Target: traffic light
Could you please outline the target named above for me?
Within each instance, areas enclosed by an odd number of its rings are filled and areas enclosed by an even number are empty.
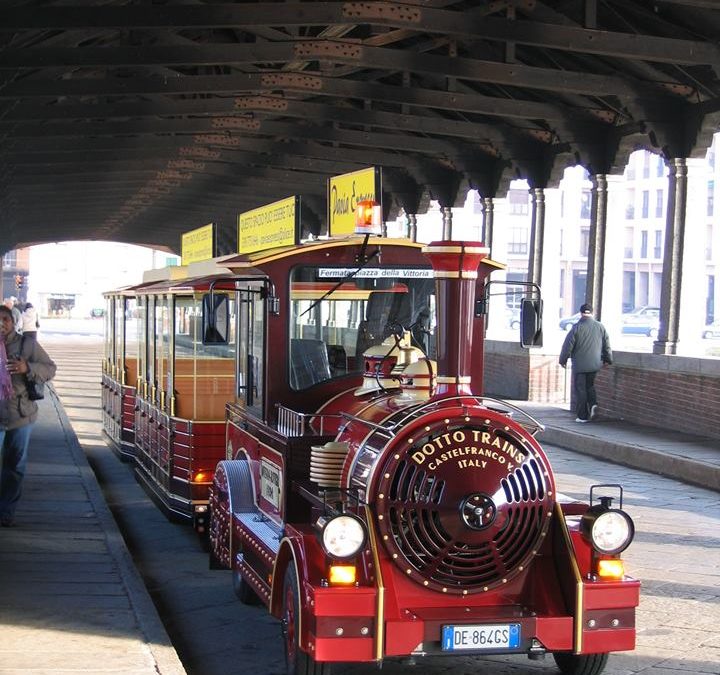
[[[22,276],[23,275],[17,274],[15,276],[15,286],[17,290],[20,290],[23,286],[24,280]]]

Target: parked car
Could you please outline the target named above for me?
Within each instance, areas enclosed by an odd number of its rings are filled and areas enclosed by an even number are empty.
[[[660,311],[659,307],[648,306],[644,306],[622,316],[622,334],[635,334],[644,335],[650,337],[657,337],[659,328],[659,315]]]
[[[706,325],[702,333],[702,337],[705,339],[716,339],[720,338],[720,319],[716,320],[710,324]]]
[[[566,331],[570,331],[573,325],[574,325],[579,321],[581,314],[578,312],[571,316],[560,318],[559,325],[560,329]]]

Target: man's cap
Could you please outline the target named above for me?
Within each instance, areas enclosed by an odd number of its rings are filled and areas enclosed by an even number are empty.
[[[585,303],[580,306],[579,310],[581,314],[592,314],[593,312],[593,306],[587,303]]]

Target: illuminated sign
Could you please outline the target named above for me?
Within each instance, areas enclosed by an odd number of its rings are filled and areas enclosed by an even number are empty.
[[[247,253],[275,247],[296,245],[300,212],[299,197],[293,196],[238,215],[238,253]]]
[[[381,170],[375,166],[370,168],[334,177],[328,180],[328,224],[330,236],[346,235],[355,233],[355,211],[359,201],[372,200],[381,204]]]
[[[182,244],[181,253],[183,266],[191,263],[210,259],[214,257],[215,229],[215,225],[211,223],[207,225],[182,234]]]

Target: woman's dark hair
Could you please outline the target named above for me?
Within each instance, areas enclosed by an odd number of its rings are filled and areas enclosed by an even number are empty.
[[[5,305],[4,304],[0,304],[0,312],[2,312],[6,313],[11,317],[9,318],[14,319],[12,312],[12,310]]]

